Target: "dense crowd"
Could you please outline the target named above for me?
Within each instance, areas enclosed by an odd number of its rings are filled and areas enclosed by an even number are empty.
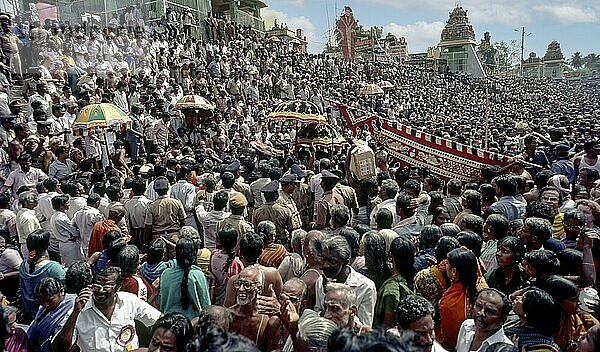
[[[206,19],[207,32],[193,35],[196,18],[169,9],[164,19],[146,24],[138,6],[101,28],[92,24],[30,23],[0,14],[0,44],[7,75],[0,96],[0,344],[6,352],[39,351],[435,351],[596,351],[600,345],[600,301],[597,290],[600,244],[600,159],[598,82],[568,82],[510,77],[471,78],[398,64],[353,61],[291,51],[286,43],[261,37],[250,28],[215,17]],[[516,162],[508,174],[484,167],[479,181],[443,180],[425,168],[398,165],[365,129],[345,147],[295,145],[296,123],[266,120],[275,104],[296,99],[312,102],[344,136],[349,136],[332,100],[454,140],[513,156]],[[131,123],[106,127],[72,128],[81,109],[91,103],[111,103],[128,113]],[[356,149],[371,146],[376,170],[371,176],[358,178],[351,161]],[[214,104],[213,110],[176,109],[177,100],[194,93]],[[363,83],[391,82],[382,95],[360,95]]]

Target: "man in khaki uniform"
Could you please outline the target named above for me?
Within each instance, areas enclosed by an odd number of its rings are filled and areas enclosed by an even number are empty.
[[[280,178],[281,190],[279,190],[279,197],[276,203],[281,205],[287,208],[291,211],[294,228],[302,228],[302,221],[295,202],[292,197],[293,192],[298,186],[300,182],[295,174],[288,174]]]
[[[15,72],[18,76],[18,79],[22,79],[22,74],[21,61],[19,53],[19,48],[23,46],[23,44],[19,38],[11,31],[11,22],[9,16],[3,13],[0,17],[0,24],[1,28],[0,37],[0,47],[2,52],[2,56],[8,60],[11,70],[11,74]]]
[[[330,216],[330,206],[336,204],[344,204],[344,198],[336,192],[335,187],[339,180],[339,177],[332,173],[326,170],[321,173],[321,186],[324,192],[322,199],[317,202],[315,206],[316,210],[314,225],[314,229],[321,230],[329,226]]]
[[[159,197],[148,205],[145,218],[145,239],[149,240],[161,237],[174,244],[177,242],[180,229],[185,225],[186,213],[182,204],[179,200],[170,198],[166,195],[169,189],[169,182],[167,178],[162,176],[155,179],[153,188]],[[175,257],[174,246],[168,246],[169,250],[167,258],[171,259]]]
[[[279,185],[278,181],[272,181],[261,190],[265,199],[265,203],[259,208],[254,211],[252,223],[255,229],[262,220],[270,220],[276,225],[276,236],[275,243],[281,244],[289,246],[289,236],[293,230],[295,230],[292,212],[288,208],[276,203],[280,193],[278,191]]]
[[[298,211],[302,220],[303,228],[304,230],[308,230],[308,226],[311,220],[313,213],[314,208],[312,203],[311,194],[307,179],[310,177],[309,172],[306,172],[297,164],[292,164],[290,171],[296,175],[300,181],[299,185],[294,190],[292,194],[292,198],[296,205]],[[312,175],[312,170],[310,172]]]
[[[217,235],[221,229],[228,225],[237,230],[238,234],[238,238],[244,233],[253,231],[253,226],[244,219],[243,214],[246,207],[248,203],[244,195],[240,192],[232,191],[229,196],[229,206],[231,214],[226,218],[217,222],[216,229]]]
[[[351,214],[358,214],[358,202],[356,192],[353,188],[338,182],[334,190],[344,199],[344,204],[351,210]]]

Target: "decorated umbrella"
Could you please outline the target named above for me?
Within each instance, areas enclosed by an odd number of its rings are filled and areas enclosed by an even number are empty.
[[[108,103],[101,103],[99,104],[91,104],[84,107],[79,114],[73,123],[73,128],[79,127],[88,129],[98,127],[107,127],[113,125],[126,124],[130,124],[131,120],[125,112],[115,105]]]
[[[382,81],[377,84],[380,88],[384,89],[389,88],[393,88],[394,86],[395,85],[385,79],[384,81]]]
[[[102,128],[104,129],[110,126],[120,125],[125,124],[129,126],[131,124],[131,120],[125,112],[115,105],[108,103],[102,103],[98,104],[91,104],[84,107],[80,112],[73,123],[73,128],[84,128],[88,129],[93,128]],[[108,141],[106,131],[105,129],[103,134],[106,147],[106,155],[102,156],[107,158],[109,164],[113,164],[111,160],[108,156]]]
[[[313,123],[304,125],[298,132],[296,142],[299,144],[305,144],[315,146],[342,146],[346,144],[346,140],[342,137],[336,129],[329,125],[318,125]]]
[[[196,95],[185,95],[176,102],[175,108],[180,109],[185,109],[206,110],[214,110],[214,105],[204,98],[200,96]]]
[[[272,36],[268,38],[269,41],[274,42],[279,42],[281,41],[278,37],[274,36]]]
[[[360,94],[365,95],[370,95],[383,94],[384,92],[382,88],[376,84],[371,83],[364,86],[360,89]]]
[[[306,123],[312,123],[325,124],[326,120],[325,116],[321,114],[319,108],[312,102],[301,100],[294,100],[278,104],[268,116],[268,119],[277,120],[291,120]]]

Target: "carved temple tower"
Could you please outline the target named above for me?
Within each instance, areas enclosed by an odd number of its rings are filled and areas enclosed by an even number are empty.
[[[552,41],[548,46],[547,50],[543,58],[543,76],[548,78],[559,79],[563,79],[563,73],[564,67],[566,63],[564,56],[560,47],[560,43],[556,41]]]
[[[450,14],[446,25],[441,34],[441,40],[438,45],[440,49],[442,59],[446,60],[448,68],[451,72],[468,74],[473,77],[485,77],[485,72],[476,52],[476,47],[475,34],[472,26],[469,22],[466,11],[461,6],[457,6]]]

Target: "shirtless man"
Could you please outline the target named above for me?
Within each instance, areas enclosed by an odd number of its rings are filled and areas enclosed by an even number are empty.
[[[276,316],[270,316],[258,313],[258,295],[262,292],[262,288],[265,283],[265,277],[261,269],[255,266],[244,268],[234,280],[233,276],[229,281],[232,282],[236,292],[236,305],[230,308],[233,316],[230,326],[230,330],[248,338],[257,344],[262,351],[271,351],[279,349],[280,333],[281,320]]]
[[[132,173],[127,164],[125,159],[126,153],[123,142],[119,140],[114,142],[114,151],[111,157],[112,162],[115,169],[116,169],[124,175],[131,175]]]
[[[277,301],[275,297],[279,297],[282,291],[283,283],[280,275],[276,268],[267,267],[257,264],[258,259],[263,250],[263,242],[262,237],[253,232],[248,232],[240,236],[239,242],[240,250],[240,258],[245,268],[254,267],[259,269],[264,276],[263,285],[260,294],[265,295],[258,297],[258,303],[260,306],[265,305],[272,306],[266,302]],[[229,278],[227,285],[223,307],[230,307],[235,304],[237,292],[233,284],[241,274]],[[275,293],[274,297],[273,292]]]
[[[322,241],[326,238],[324,234],[317,230],[313,230],[308,232],[303,243],[302,252],[304,258],[306,258],[306,267],[304,272],[300,278],[307,286],[307,307],[314,307],[316,303],[315,288],[316,282],[321,275],[320,253],[318,251],[321,246]]]
[[[29,129],[26,123],[19,123],[14,126],[15,136],[13,140],[9,142],[8,149],[8,153],[10,157],[11,163],[11,170],[15,170],[19,167],[18,160],[19,156],[24,150],[24,145],[25,141],[29,135]]]

